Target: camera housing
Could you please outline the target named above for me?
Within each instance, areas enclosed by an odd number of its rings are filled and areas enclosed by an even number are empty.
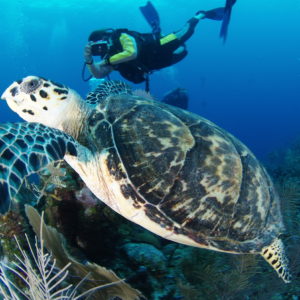
[[[100,41],[93,42],[91,45],[91,51],[93,56],[102,56],[106,54],[108,49],[108,42],[104,40],[98,40]]]

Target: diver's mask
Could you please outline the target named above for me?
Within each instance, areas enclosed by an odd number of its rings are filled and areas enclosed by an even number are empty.
[[[104,40],[98,40],[100,41],[92,42],[91,45],[91,51],[93,56],[100,56],[102,57],[107,54],[108,48],[108,41]]]

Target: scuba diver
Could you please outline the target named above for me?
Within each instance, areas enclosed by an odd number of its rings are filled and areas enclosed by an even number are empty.
[[[173,33],[166,35],[161,35],[159,15],[149,0],[145,6],[139,8],[152,28],[152,33],[140,33],[136,31],[125,29],[105,29],[93,31],[88,38],[88,43],[85,47],[84,52],[85,63],[93,76],[97,78],[103,78],[109,75],[113,70],[117,71],[126,79],[134,83],[146,82],[146,91],[149,91],[149,74],[155,71],[172,65],[182,60],[188,54],[185,43],[193,34],[196,26],[201,19],[223,20],[224,12],[224,8],[219,8],[207,11],[198,11],[185,25],[182,29]],[[92,56],[100,56],[101,62],[95,62]]]

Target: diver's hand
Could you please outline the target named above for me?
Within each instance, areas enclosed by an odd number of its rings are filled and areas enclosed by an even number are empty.
[[[93,62],[92,52],[91,45],[89,42],[85,47],[84,50],[84,58],[86,63],[88,64],[92,64]]]
[[[100,67],[109,66],[111,65],[108,60],[109,59],[103,59],[100,63],[99,65]]]

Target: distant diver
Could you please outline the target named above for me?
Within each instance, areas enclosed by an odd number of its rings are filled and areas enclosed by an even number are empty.
[[[225,42],[227,38],[228,31],[228,27],[230,22],[231,17],[231,13],[233,5],[235,4],[237,0],[226,0],[225,11],[224,13],[222,25],[221,24],[220,36],[223,40]]]
[[[198,11],[185,25],[181,30],[165,35],[161,35],[159,16],[151,2],[147,2],[146,6],[140,7],[141,11],[152,28],[152,33],[141,33],[136,31],[125,29],[104,29],[93,31],[88,38],[88,43],[85,47],[84,52],[85,63],[93,76],[97,78],[104,78],[109,75],[112,71],[117,71],[126,79],[134,83],[146,82],[146,91],[149,91],[149,76],[153,71],[168,67],[182,60],[188,54],[185,43],[193,34],[195,27],[201,19],[223,20],[224,8],[219,8],[208,11]],[[94,62],[93,56],[100,56],[101,62]]]
[[[164,96],[161,102],[171,105],[187,110],[188,108],[189,98],[187,92],[187,90],[183,88],[177,88],[172,90],[165,95]]]

